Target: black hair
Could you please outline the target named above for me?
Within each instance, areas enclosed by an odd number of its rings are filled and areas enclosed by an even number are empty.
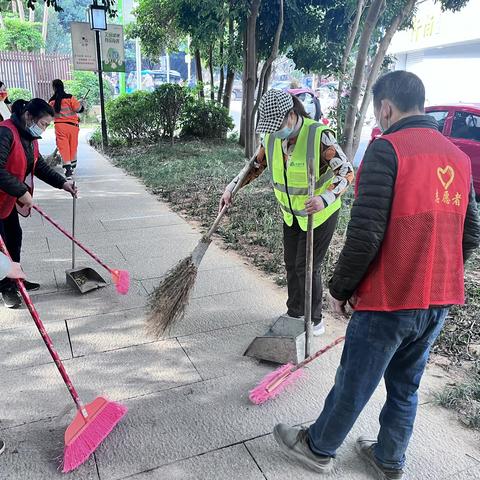
[[[373,93],[374,107],[379,108],[382,100],[386,99],[391,101],[402,113],[409,112],[415,109],[424,110],[425,96],[425,88],[421,79],[416,75],[410,72],[399,70],[384,74],[377,80],[372,89]]]
[[[0,89],[3,85],[4,87],[4,82],[0,81]]]
[[[54,100],[55,101],[54,106],[54,110],[56,113],[60,113],[61,109],[61,102],[64,97],[65,99],[65,91],[63,81],[59,79],[55,79],[52,83],[52,87],[54,91],[54,95],[51,97],[50,102]]]
[[[21,117],[25,112],[29,112],[35,120],[36,120],[47,115],[54,117],[54,110],[47,102],[39,98],[35,98],[29,101],[21,99],[15,101],[12,105],[12,113],[16,115],[17,117]]]
[[[290,111],[294,110],[293,111],[299,116],[305,118],[310,118],[309,114],[306,111],[303,104],[297,96],[293,95],[292,94],[293,103],[293,107]]]

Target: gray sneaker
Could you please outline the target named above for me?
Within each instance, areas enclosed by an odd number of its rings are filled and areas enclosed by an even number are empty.
[[[358,454],[372,466],[376,473],[376,478],[379,480],[400,480],[402,477],[404,472],[400,469],[389,469],[381,465],[375,457],[374,448],[377,442],[366,438],[362,436],[357,439],[356,446],[356,450]]]
[[[308,434],[306,428],[300,428],[290,427],[284,424],[277,424],[274,428],[273,435],[280,448],[288,457],[296,460],[310,469],[318,473],[328,473],[332,470],[333,462],[332,457],[326,456],[321,456],[314,453],[310,448],[308,441]]]

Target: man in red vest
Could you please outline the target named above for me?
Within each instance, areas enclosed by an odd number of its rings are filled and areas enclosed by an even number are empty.
[[[284,452],[317,472],[325,473],[331,470],[335,454],[383,377],[385,381],[387,399],[380,415],[380,430],[376,439],[358,438],[356,445],[357,452],[370,464],[378,479],[395,480],[402,478],[406,451],[413,429],[417,406],[417,392],[428,358],[431,346],[442,329],[450,305],[464,303],[464,262],[480,244],[480,223],[472,185],[470,159],[439,132],[435,120],[424,114],[425,89],[422,82],[415,74],[396,70],[381,77],[373,88],[375,116],[383,134],[369,145],[357,177],[356,199],[353,206],[345,244],[329,286],[333,310],[344,315],[348,300],[356,309],[347,328],[344,349],[333,387],[317,420],[307,429],[292,428],[280,423],[274,428],[274,437]]]

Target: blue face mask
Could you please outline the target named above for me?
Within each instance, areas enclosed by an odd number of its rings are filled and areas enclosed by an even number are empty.
[[[293,128],[289,128],[287,126],[276,132],[276,136],[279,138],[284,139],[288,138],[293,132]]]
[[[31,134],[34,138],[40,138],[43,133],[43,129],[40,127],[35,123],[32,124],[32,125],[28,127],[28,129]]]

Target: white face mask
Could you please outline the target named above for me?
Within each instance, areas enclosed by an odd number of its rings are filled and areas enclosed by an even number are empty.
[[[42,128],[40,127],[35,123],[32,124],[32,125],[28,127],[28,130],[34,138],[40,138],[44,132]]]
[[[382,126],[381,121],[380,119],[382,118],[381,111],[382,113],[383,104],[382,106],[379,113],[379,119],[376,119],[378,128],[380,129],[383,134],[391,125],[388,125],[388,119],[387,122],[387,126]]]

